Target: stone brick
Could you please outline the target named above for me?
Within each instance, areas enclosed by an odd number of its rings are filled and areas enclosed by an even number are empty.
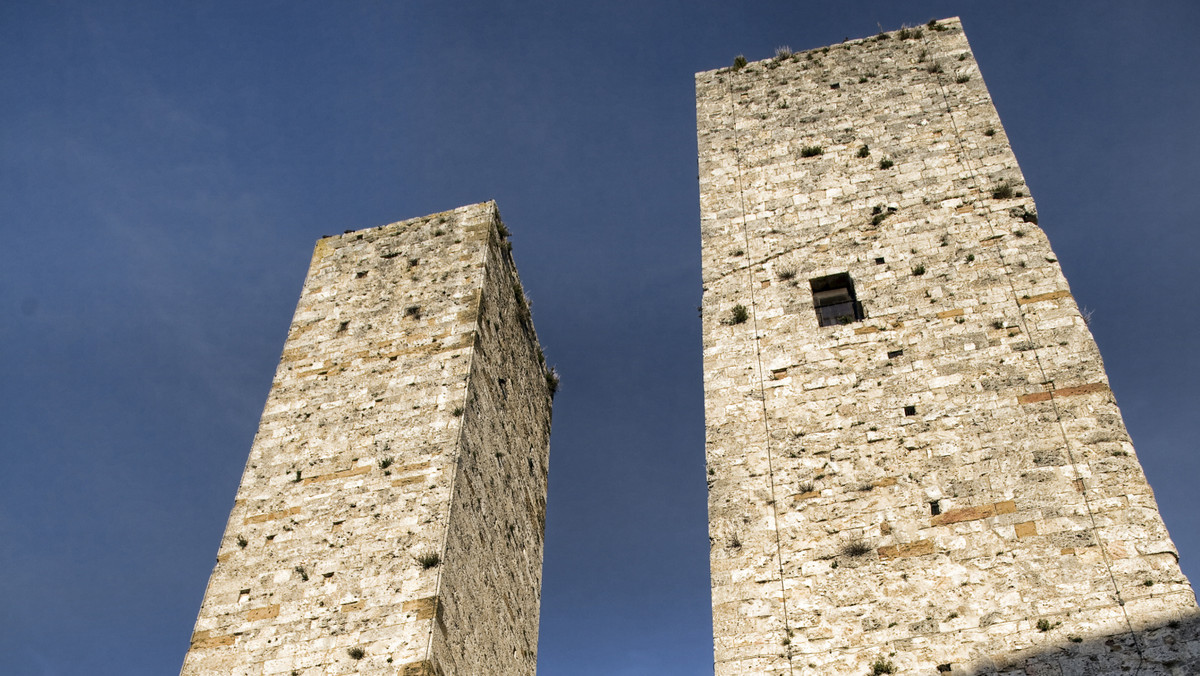
[[[402,604],[402,610],[406,612],[416,613],[416,617],[420,620],[434,618],[438,605],[436,596],[426,598],[407,601]]]
[[[245,616],[248,621],[254,621],[278,617],[280,609],[279,603],[265,607],[252,609],[246,611]]]
[[[1071,296],[1070,292],[1065,290],[1056,291],[1040,294],[1035,296],[1018,298],[1017,301],[1018,305],[1023,305],[1062,298]]]
[[[197,650],[201,650],[209,648],[233,645],[236,641],[236,637],[232,635],[212,635],[210,631],[198,631],[193,634],[190,644],[192,649]]]
[[[889,546],[880,547],[878,550],[879,557],[884,560],[898,558],[904,558],[929,555],[935,553],[935,548],[934,543],[930,540],[921,540],[916,542]]]
[[[301,510],[299,507],[292,507],[292,508],[264,514],[260,514],[248,516],[243,519],[243,523],[247,525],[272,521],[299,514]]]
[[[988,518],[1002,514],[1007,514],[1015,512],[1015,503],[1011,501],[956,509],[944,512],[931,518],[931,525],[936,526],[947,525],[967,521],[971,521]]]

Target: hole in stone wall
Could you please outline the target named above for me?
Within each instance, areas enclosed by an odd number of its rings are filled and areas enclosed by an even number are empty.
[[[904,412],[905,416],[916,416],[916,406],[904,406]]]
[[[929,503],[932,516],[933,515],[938,515],[942,512],[940,511],[939,501],[934,500]]]
[[[937,671],[943,673],[952,671],[952,666],[949,662],[944,664],[939,664],[937,667]]]
[[[366,276],[367,276],[368,272],[366,271],[359,271],[355,274],[356,278],[362,278]]]
[[[876,258],[875,259],[875,264],[884,264],[886,260],[882,257],[878,257]]]
[[[809,280],[813,296],[814,307],[817,315],[819,326],[832,326],[861,321],[864,317],[862,306],[857,300],[852,280],[846,272]]]
[[[890,351],[886,354],[888,359],[893,359],[902,356],[904,352],[902,348],[899,350]]]

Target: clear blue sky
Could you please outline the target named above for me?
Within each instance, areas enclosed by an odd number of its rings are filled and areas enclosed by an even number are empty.
[[[7,675],[162,675],[178,670],[316,238],[496,198],[514,236],[515,254],[547,353],[564,377],[554,416],[539,672],[542,676],[711,674],[699,305],[699,243],[692,74],[728,65],[737,54],[766,59],[781,44],[800,50],[959,14],[1078,301],[1095,312],[1092,326],[1135,443],[1191,579],[1200,582],[1200,460],[1194,428],[1200,409],[1197,189],[1200,184],[1199,4],[1192,2],[627,2],[554,2],[4,2],[0,13],[0,385],[0,672]]]

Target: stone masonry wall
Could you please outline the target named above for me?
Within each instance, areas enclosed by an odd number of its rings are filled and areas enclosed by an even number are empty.
[[[550,399],[540,365],[529,356],[540,353],[528,316],[481,311],[481,300],[519,289],[494,202],[319,240],[248,461],[181,674],[401,674],[408,676],[481,673],[470,665],[442,670],[438,660],[454,663],[465,651],[494,645],[520,657],[506,673],[531,673],[536,642],[541,559],[541,515],[521,511],[512,519],[526,536],[524,556],[501,567],[510,574],[480,583],[479,562],[453,545],[464,538],[504,538],[507,525],[463,506],[456,493],[479,481],[463,447],[482,423],[504,430],[515,459],[528,455],[538,464],[508,484],[487,483],[489,505],[544,504]],[[498,408],[479,392],[482,374],[504,373],[515,382],[509,406]],[[462,598],[484,609],[467,628],[450,609]],[[498,331],[513,341],[481,355],[479,347]],[[520,613],[497,613],[497,598],[520,598]]]
[[[1196,604],[1126,432],[1094,341],[1066,283],[957,18],[931,25],[696,75],[703,249],[703,331],[715,663],[718,674],[918,673],[1200,673]],[[820,328],[809,280],[848,272],[866,318]]]

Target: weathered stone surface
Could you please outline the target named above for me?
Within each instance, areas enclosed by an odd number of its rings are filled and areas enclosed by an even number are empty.
[[[893,662],[898,673],[1200,673],[1200,617],[1125,430],[1093,340],[1064,279],[958,20],[696,75],[702,231],[704,367],[715,663],[717,674],[869,674],[876,659]],[[810,280],[846,273],[851,277],[863,317],[844,311],[845,323],[820,327]]]
[[[404,674],[415,676],[535,672],[551,402],[540,351],[503,227],[493,202],[319,240],[250,455],[183,667],[182,674]]]

